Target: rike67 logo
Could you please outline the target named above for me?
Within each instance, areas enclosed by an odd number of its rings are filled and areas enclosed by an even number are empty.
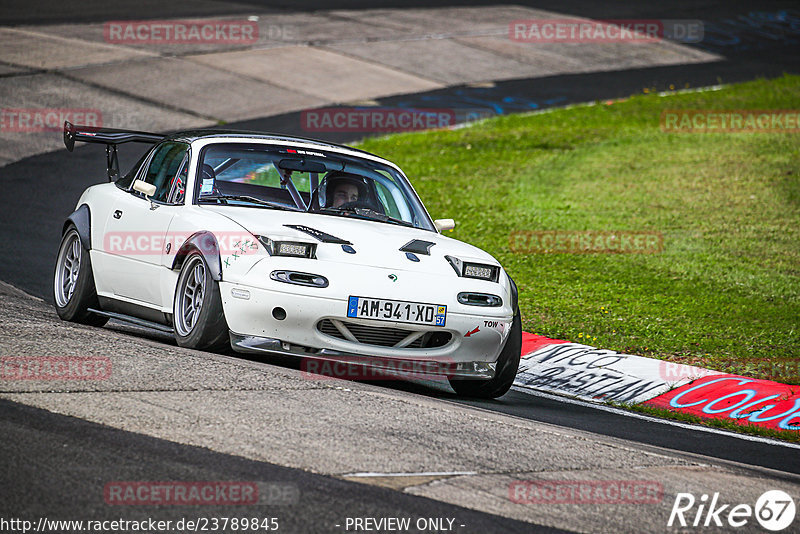
[[[703,494],[698,500],[692,493],[677,493],[667,525],[669,527],[729,527],[738,528],[749,524],[754,517],[762,528],[774,532],[781,531],[792,525],[796,514],[796,508],[794,500],[786,492],[779,490],[770,490],[762,494],[757,500],[754,507],[749,504],[725,504],[720,502],[719,493],[714,493],[709,500],[709,495]]]

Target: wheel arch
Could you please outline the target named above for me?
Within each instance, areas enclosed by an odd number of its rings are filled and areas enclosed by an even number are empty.
[[[180,270],[188,256],[195,250],[201,254],[209,268],[212,279],[219,282],[222,278],[222,268],[218,242],[215,235],[209,231],[200,231],[193,234],[184,242],[176,253],[171,269],[176,270]]]
[[[516,313],[518,306],[518,289],[516,284],[510,275],[507,274],[510,285],[512,311],[512,313]]]
[[[86,250],[91,250],[91,213],[88,204],[81,204],[74,212],[67,217],[62,227],[62,237],[71,224],[76,227],[81,243]]]

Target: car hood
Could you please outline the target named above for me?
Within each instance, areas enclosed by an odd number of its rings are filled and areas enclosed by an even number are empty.
[[[231,206],[204,206],[204,208],[215,212],[233,221],[252,234],[267,237],[274,240],[286,240],[317,243],[317,258],[321,260],[408,270],[434,272],[439,271],[448,275],[452,275],[452,268],[443,256],[448,255],[468,261],[475,261],[495,265],[500,265],[491,255],[472,245],[429,231],[392,224],[338,216]],[[300,226],[321,232],[350,243],[356,254],[346,253],[341,243],[325,243],[320,238],[290,226]],[[415,254],[420,261],[416,262],[409,259],[405,251],[399,250],[414,240],[433,243],[429,248],[429,255],[419,251]],[[417,243],[424,251],[425,243]]]

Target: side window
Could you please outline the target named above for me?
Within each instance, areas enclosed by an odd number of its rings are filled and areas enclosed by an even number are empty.
[[[121,177],[115,182],[117,186],[124,190],[128,190],[131,186],[134,179],[140,169],[148,157],[153,147],[149,147],[144,153],[135,165],[132,166],[128,173]]]
[[[189,154],[187,151],[177,173],[171,184],[168,202],[172,204],[183,204],[185,197],[185,187],[188,180]]]
[[[166,142],[156,148],[147,170],[142,179],[148,183],[156,186],[156,191],[152,198],[154,201],[166,202],[174,181],[186,156],[189,146],[183,143]]]
[[[400,218],[401,216],[396,203],[391,193],[383,184],[376,182],[376,190],[380,201],[384,207],[387,215],[396,218]]]

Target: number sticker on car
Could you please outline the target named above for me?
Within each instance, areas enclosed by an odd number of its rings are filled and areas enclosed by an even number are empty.
[[[400,301],[354,296],[349,296],[347,317],[372,319],[435,326],[445,326],[446,316],[446,305]]]

